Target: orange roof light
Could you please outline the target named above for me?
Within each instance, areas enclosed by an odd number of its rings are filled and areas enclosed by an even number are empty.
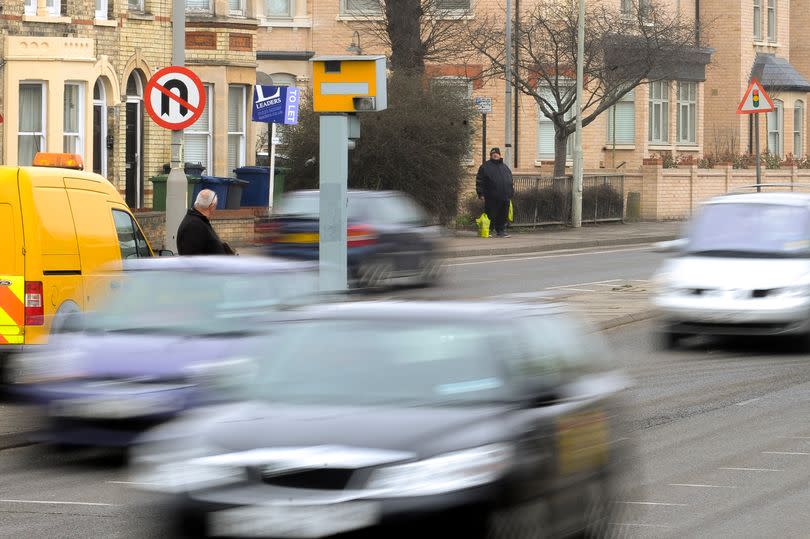
[[[33,160],[33,166],[44,167],[50,167],[65,168],[79,170],[83,170],[83,161],[80,155],[67,153],[55,153],[37,152]]]

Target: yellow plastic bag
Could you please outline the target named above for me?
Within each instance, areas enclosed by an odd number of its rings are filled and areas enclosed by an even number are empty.
[[[511,200],[510,199],[508,212],[507,219],[509,222],[513,222],[513,205]]]
[[[488,238],[490,234],[490,220],[486,213],[482,213],[480,217],[475,221],[478,226],[479,230],[479,236],[484,238]]]

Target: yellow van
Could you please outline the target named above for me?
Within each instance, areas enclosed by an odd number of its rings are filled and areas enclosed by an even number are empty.
[[[49,334],[59,331],[72,314],[94,307],[109,290],[112,283],[94,275],[99,267],[120,264],[123,258],[152,257],[153,253],[137,222],[115,188],[102,176],[84,171],[80,157],[75,155],[38,153],[31,167],[0,166],[0,379],[4,360],[9,354],[26,346],[46,342]]]

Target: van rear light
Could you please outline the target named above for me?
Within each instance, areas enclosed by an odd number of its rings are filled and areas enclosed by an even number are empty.
[[[372,245],[377,242],[378,237],[374,229],[367,225],[353,225],[348,228],[347,233],[348,247],[362,247]]]
[[[43,290],[43,286],[42,282],[36,281],[26,281],[24,289],[25,325],[38,326],[44,325],[44,313]]]

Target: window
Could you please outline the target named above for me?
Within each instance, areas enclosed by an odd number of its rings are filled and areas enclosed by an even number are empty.
[[[52,16],[59,16],[61,12],[61,1],[55,0],[47,0],[46,3],[48,14]],[[24,9],[24,15],[37,15],[38,0],[25,0]]]
[[[46,150],[45,139],[45,89],[43,83],[21,83],[19,89],[19,117],[18,140],[18,165],[31,165],[34,157],[37,152]]]
[[[555,158],[555,127],[552,121],[548,118],[538,108],[538,135],[537,152],[539,160],[547,160]],[[540,96],[553,105],[557,102],[550,88],[546,87],[542,87],[539,91]],[[568,137],[566,152],[566,159],[572,159],[573,151],[574,136]],[[565,119],[571,119],[574,115],[573,106],[565,114]],[[560,92],[565,93],[568,91],[573,91],[573,86],[567,89],[566,86],[560,85]]]
[[[381,13],[381,4],[380,0],[341,0],[341,13]]]
[[[669,141],[668,132],[669,127],[668,123],[669,117],[669,81],[656,81],[649,84],[649,141],[655,143],[666,143]]]
[[[271,18],[292,18],[293,0],[265,0],[266,17]]]
[[[120,210],[112,210],[115,225],[120,247],[122,259],[142,258],[151,256],[149,250],[147,241],[129,214]]]
[[[244,0],[229,0],[229,11],[231,15],[244,15]]]
[[[186,11],[211,11],[211,0],[186,0]],[[229,0],[229,5],[233,3],[233,0]]]
[[[144,11],[144,0],[128,0],[128,9],[132,11]]]
[[[609,110],[608,117],[608,131],[607,140],[609,144],[613,144],[615,139],[615,144],[635,144],[635,91],[631,90]]]
[[[107,148],[106,144],[107,132],[107,116],[106,93],[104,85],[100,79],[95,83],[93,95],[93,171],[103,176],[107,176]]]
[[[193,124],[184,130],[185,161],[192,163],[201,163],[210,174],[212,172],[211,153],[211,128],[212,122],[210,113],[212,104],[212,93],[210,84],[205,84],[206,102],[204,109],[199,119]]]
[[[678,114],[677,118],[678,132],[678,143],[697,144],[696,132],[697,116],[697,83],[693,82],[678,82]]]
[[[768,42],[777,42],[777,32],[776,9],[776,0],[768,0],[767,20],[768,30]]]
[[[100,20],[106,20],[108,11],[108,0],[95,0],[95,19]]]
[[[755,40],[760,41],[762,40],[762,8],[761,4],[762,0],[753,0],[753,35]]]
[[[230,85],[228,96],[228,174],[232,174],[233,170],[244,165],[245,161],[245,143],[246,135],[245,131],[246,117],[246,87],[241,85]]]
[[[470,10],[470,0],[438,0],[436,6],[438,10],[449,11],[465,11]]]
[[[793,125],[794,133],[793,154],[798,157],[804,156],[803,145],[803,137],[804,115],[804,106],[802,101],[796,101],[794,105],[794,120]]]
[[[63,152],[84,155],[83,136],[83,125],[84,121],[83,100],[83,86],[79,83],[66,83],[64,90],[63,142]]]
[[[768,152],[779,157],[783,157],[783,125],[784,117],[783,102],[779,100],[774,100],[775,111],[767,113],[768,147]]]

